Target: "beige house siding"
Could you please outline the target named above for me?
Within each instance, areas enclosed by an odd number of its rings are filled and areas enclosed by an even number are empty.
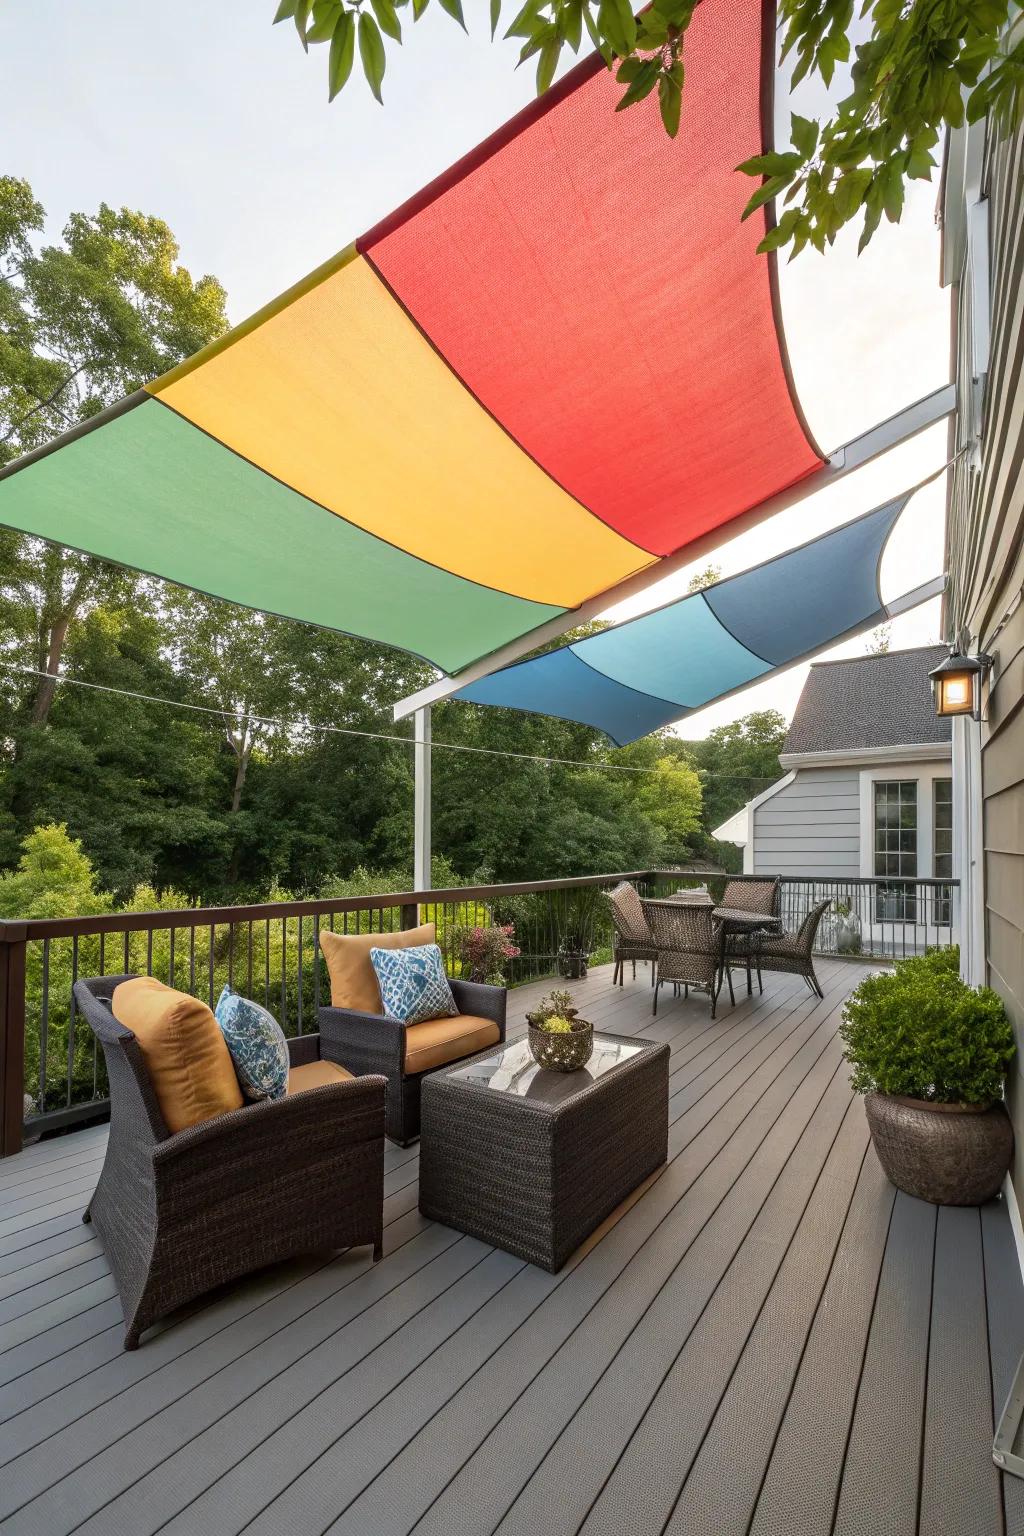
[[[952,478],[948,529],[950,583],[945,604],[949,638],[964,637],[995,657],[981,739],[986,978],[1004,997],[1018,1036],[1019,1052],[1009,1097],[1018,1139],[1014,1183],[1019,1201],[1024,1193],[1024,600],[1024,300],[1024,130],[1007,142],[988,136],[981,189],[989,203],[990,354],[979,454],[959,460]],[[969,445],[976,416],[971,375],[971,282],[962,278],[954,290],[959,407],[958,449]]]

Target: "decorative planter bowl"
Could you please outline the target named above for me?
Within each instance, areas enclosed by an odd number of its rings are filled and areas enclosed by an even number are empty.
[[[574,1017],[571,1031],[551,1033],[530,1023],[528,1034],[529,1048],[534,1059],[542,1068],[564,1072],[573,1072],[581,1069],[588,1063],[593,1051],[593,1024]]]
[[[1002,1102],[987,1106],[940,1104],[874,1093],[865,1096],[865,1107],[875,1149],[887,1177],[902,1191],[935,1204],[979,1205],[997,1195],[1012,1157],[1014,1137],[1010,1121]]]

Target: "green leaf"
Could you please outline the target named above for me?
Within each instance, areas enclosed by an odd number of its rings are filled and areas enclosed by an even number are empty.
[[[784,153],[771,151],[749,158],[734,169],[747,175],[764,175],[787,178],[802,167],[803,157],[796,152]]]
[[[887,166],[884,181],[883,204],[887,220],[892,223],[898,223],[902,214],[904,199],[904,172],[902,157]]]
[[[412,0],[413,16],[414,22],[419,20],[427,8],[430,0]]]
[[[591,40],[595,48],[600,54],[609,70],[614,66],[614,51],[606,41],[599,31],[591,12],[590,5],[585,5],[583,13],[584,23]]]
[[[834,203],[844,221],[852,217],[860,207],[871,183],[873,174],[871,168],[861,168],[848,171],[837,182],[834,193]]]
[[[294,16],[297,4],[297,0],[281,0],[273,19],[273,25]]]
[[[636,38],[636,23],[627,0],[601,0],[598,12],[597,25],[601,34],[611,47],[615,54],[622,58],[627,57],[634,49]]]
[[[307,23],[311,8],[312,0],[296,0],[295,8],[292,14],[297,32],[304,49],[308,51],[307,34]]]
[[[682,99],[682,63],[677,63],[667,72],[661,74],[658,83],[659,100],[662,122],[669,137],[674,138],[679,131]]]
[[[583,0],[570,0],[563,13],[564,38],[574,53],[578,53],[582,37],[583,15]]]
[[[382,103],[381,87],[386,67],[386,58],[384,46],[380,31],[372,15],[363,9],[360,14],[358,26],[358,40],[360,57],[365,75],[375,99]]]
[[[551,84],[561,51],[561,42],[556,38],[548,40],[541,49],[538,61],[536,81],[538,95],[543,94]]]
[[[461,0],[439,0],[442,9],[460,24],[465,32],[466,29]]]
[[[343,11],[337,22],[331,45],[329,59],[329,100],[333,101],[349,79],[353,66],[356,32],[355,19],[351,12]]]
[[[616,111],[620,111],[648,96],[658,83],[661,70],[660,56],[646,60],[632,59],[625,61],[618,71],[617,78],[621,83],[628,83],[628,89],[616,105]],[[636,68],[629,68],[635,64]]]
[[[307,40],[312,43],[328,42],[332,39],[338,16],[341,11],[339,0],[315,0],[313,8],[313,24],[307,29]]]
[[[745,207],[741,216],[741,221],[745,220],[758,209],[777,195],[787,183],[787,177],[777,176],[768,179],[752,196]]]
[[[492,41],[494,40],[500,19],[501,7],[501,0],[490,0],[490,28]]]
[[[393,0],[371,0],[371,4],[378,23],[383,33],[391,37],[400,43],[402,39],[401,26],[394,7]]]
[[[791,139],[795,149],[800,153],[804,161],[809,160],[814,153],[817,146],[818,136],[818,124],[793,112],[791,116]]]

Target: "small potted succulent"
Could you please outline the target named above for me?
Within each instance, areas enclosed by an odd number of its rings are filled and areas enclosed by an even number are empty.
[[[958,976],[959,952],[955,947],[897,962],[894,970],[866,977],[847,1000],[841,1032],[854,1088],[865,1095],[865,1106],[874,1148],[889,1179],[902,1191],[937,1204],[974,1205],[992,1198],[999,1190],[1013,1152],[1013,1131],[1002,1100],[1003,1082],[1016,1047],[1001,998],[992,989],[970,987]]]
[[[569,992],[554,990],[549,996],[543,999],[536,1009],[526,1015],[529,1028],[528,1043],[533,1058],[541,1067],[564,1072],[578,1071],[587,1064],[593,1052],[593,1025],[587,1021],[580,1019]]]

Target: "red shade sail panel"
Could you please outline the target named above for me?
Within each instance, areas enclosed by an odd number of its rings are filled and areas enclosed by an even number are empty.
[[[774,8],[727,0],[702,0],[686,37],[683,123],[675,142],[663,132],[653,102],[615,113],[622,90],[596,59],[567,78],[553,104],[511,124],[358,245],[453,370],[518,443],[569,493],[605,523],[648,552],[669,555],[816,469],[823,462],[794,401],[777,316],[773,261],[755,253],[766,227],[763,212],[739,221],[754,183],[733,168],[766,144],[762,113],[770,113]]]

